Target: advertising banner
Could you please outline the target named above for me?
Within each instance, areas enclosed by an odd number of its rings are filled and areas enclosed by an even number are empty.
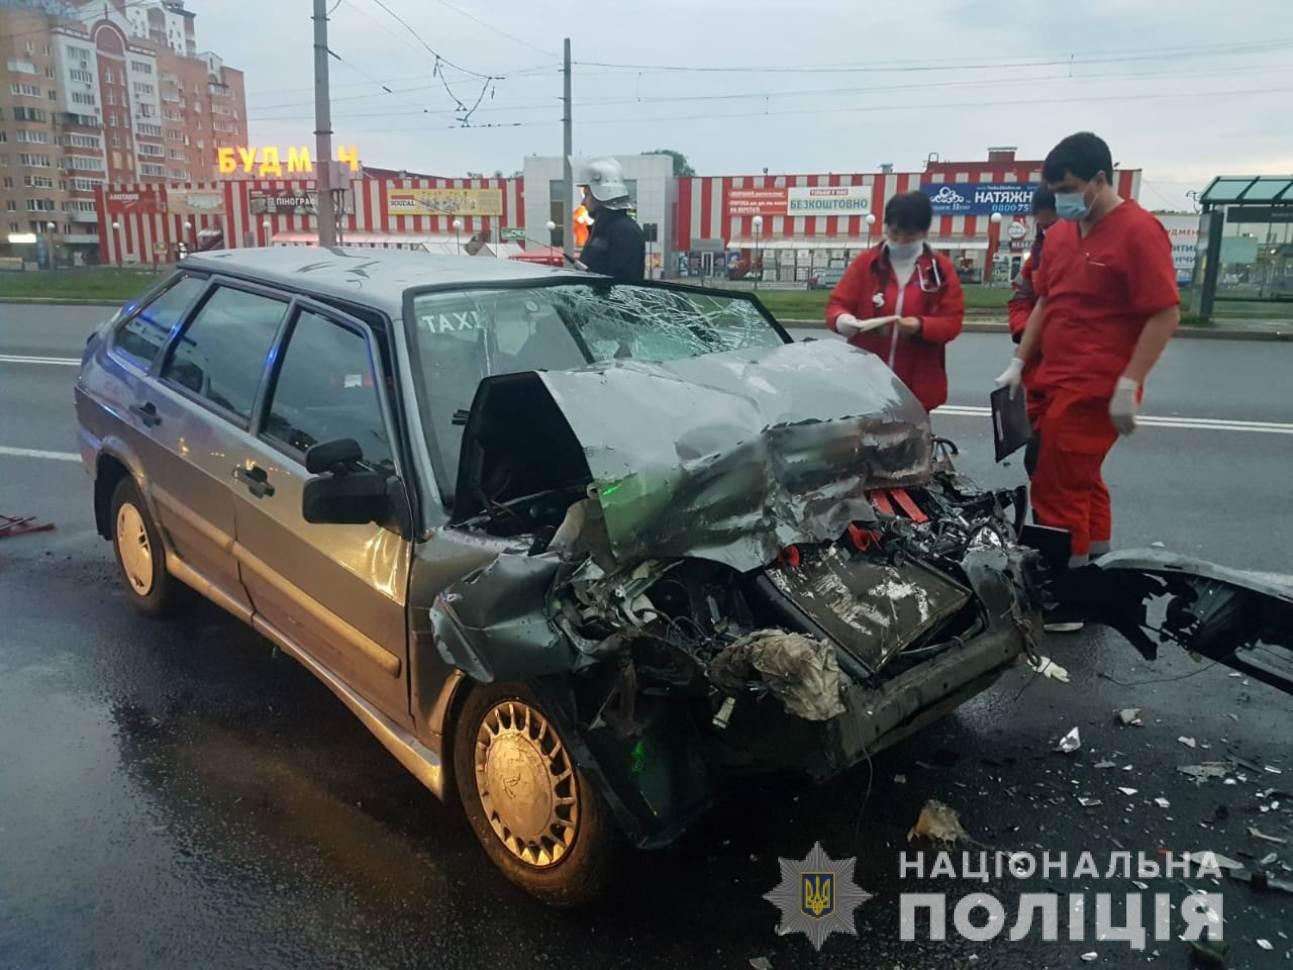
[[[152,189],[142,189],[127,191],[106,191],[105,196],[107,211],[110,216],[133,215],[131,214],[152,215],[164,211],[159,204],[158,197]]]
[[[167,203],[170,213],[187,217],[206,215],[221,215],[224,211],[224,197],[222,192],[214,190],[167,189]]]
[[[503,190],[498,188],[461,189],[457,188],[437,188],[433,189],[389,189],[387,207],[389,216],[448,216],[452,215],[471,216],[501,216],[503,212]]]
[[[1005,215],[1025,215],[1030,212],[1032,196],[1040,184],[1033,182],[991,183],[925,184],[919,188],[929,196],[935,215],[990,215],[995,212]]]
[[[1155,214],[1167,232],[1172,244],[1173,258],[1178,284],[1188,283],[1192,280],[1199,242],[1199,216],[1195,214]]]
[[[793,216],[815,216],[864,215],[870,212],[874,186],[868,185],[850,186],[792,187],[786,190],[788,198],[786,214]]]
[[[277,191],[251,190],[248,195],[250,212],[254,215],[282,215],[313,216],[317,214],[317,193],[313,191],[294,192],[285,190]],[[350,191],[334,192],[338,214],[348,215],[353,213],[352,197]]]
[[[769,216],[784,215],[787,210],[787,188],[734,188],[729,191],[729,215],[734,216],[745,216],[760,215]]]

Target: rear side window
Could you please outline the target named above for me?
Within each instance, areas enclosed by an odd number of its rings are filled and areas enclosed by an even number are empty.
[[[285,302],[235,289],[220,286],[208,299],[178,340],[162,371],[162,377],[181,386],[245,420],[249,418],[268,354],[287,306]]]
[[[292,330],[265,423],[264,434],[302,453],[315,444],[340,438],[352,438],[360,444],[365,460],[374,467],[394,471],[391,445],[384,420],[367,341],[362,334],[312,312],[302,310]]]
[[[114,348],[147,369],[165,343],[173,327],[183,319],[189,308],[206,287],[206,280],[184,276],[118,327],[113,342]]]

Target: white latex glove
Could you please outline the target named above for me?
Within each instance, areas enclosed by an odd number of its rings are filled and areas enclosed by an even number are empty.
[[[849,313],[842,313],[835,319],[835,327],[838,333],[847,339],[851,338],[857,334],[862,330],[861,322],[853,315]]]
[[[997,386],[1009,386],[1011,390],[1011,397],[1013,398],[1021,385],[1024,363],[1019,357],[1012,357],[1006,369],[993,380]]]
[[[1136,380],[1120,376],[1109,406],[1109,411],[1113,424],[1120,435],[1129,435],[1135,431],[1136,425],[1135,418],[1138,407],[1137,397],[1139,386]]]

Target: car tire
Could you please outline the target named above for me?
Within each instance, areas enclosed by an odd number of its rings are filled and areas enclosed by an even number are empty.
[[[133,479],[126,475],[115,486],[111,500],[111,528],[112,542],[123,586],[132,602],[139,611],[150,616],[159,617],[169,614],[178,604],[182,594],[181,584],[166,571],[164,546],[159,532]]]
[[[518,683],[474,687],[454,724],[454,773],[464,814],[489,858],[514,884],[548,904],[565,908],[586,905],[605,895],[626,845],[604,797],[575,763],[557,729],[528,690]]]

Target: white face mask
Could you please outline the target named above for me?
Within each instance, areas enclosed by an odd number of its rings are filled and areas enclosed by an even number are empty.
[[[910,243],[896,243],[886,240],[886,244],[891,260],[905,262],[917,257],[923,249],[923,241],[918,240]]]

